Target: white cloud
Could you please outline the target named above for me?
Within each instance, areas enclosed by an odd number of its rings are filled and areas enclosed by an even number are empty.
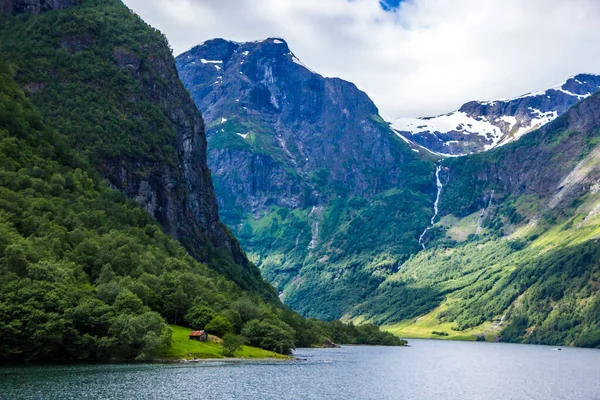
[[[165,32],[177,54],[210,38],[220,37],[238,41],[260,40],[271,36],[284,37],[293,51],[304,63],[325,76],[336,76],[353,82],[370,95],[386,118],[435,115],[454,110],[467,101],[514,97],[526,92],[544,89],[565,80],[570,75],[582,72],[600,73],[600,0],[406,0],[396,13],[385,12],[375,0],[126,0],[126,4],[151,24]]]

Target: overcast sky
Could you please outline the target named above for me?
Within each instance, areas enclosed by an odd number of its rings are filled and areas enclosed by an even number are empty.
[[[325,76],[342,78],[353,82],[373,99],[385,118],[427,116],[436,115],[454,110],[466,101],[508,98],[554,86],[574,74],[582,72],[600,73],[600,0],[403,0],[397,8],[382,7],[379,0],[124,0],[126,4],[149,23],[167,34],[176,55],[206,40],[219,37],[237,41],[248,41],[276,37],[284,38],[296,56],[312,69]],[[386,0],[392,5],[399,0]]]

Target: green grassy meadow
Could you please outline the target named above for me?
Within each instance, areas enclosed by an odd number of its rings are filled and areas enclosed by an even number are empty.
[[[174,325],[170,325],[172,332],[172,344],[165,354],[165,358],[170,359],[216,359],[225,358],[223,355],[223,350],[220,344],[220,339],[214,336],[210,335],[208,341],[204,342],[192,341],[187,338],[192,329]],[[244,346],[236,353],[236,357],[250,359],[272,358],[275,359],[288,359],[289,357],[265,350],[248,346]]]

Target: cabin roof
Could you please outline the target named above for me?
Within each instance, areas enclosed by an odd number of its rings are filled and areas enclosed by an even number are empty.
[[[202,336],[206,333],[205,332],[204,330],[198,330],[197,331],[193,331],[188,335],[191,337],[195,337]]]

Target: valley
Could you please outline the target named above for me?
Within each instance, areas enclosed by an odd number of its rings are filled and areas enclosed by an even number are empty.
[[[238,357],[254,358],[290,356],[295,348],[348,344],[404,346],[401,337],[504,342],[599,348],[600,340],[600,77],[593,74],[576,74],[557,87],[505,100],[468,102],[456,111],[436,117],[385,121],[371,98],[350,81],[324,76],[308,68],[279,36],[245,43],[213,38],[175,57],[165,36],[118,0],[28,1],[0,1],[0,360],[10,363],[178,359]],[[190,342],[189,332],[207,329],[211,342]]]
[[[304,67],[281,38],[251,43],[234,43],[219,39],[202,44],[177,58],[179,75],[208,122],[209,164],[213,171],[218,201],[224,219],[267,279],[275,285],[282,300],[303,315],[326,319],[340,318],[357,323],[373,322],[400,336],[512,341],[529,343],[598,345],[598,274],[595,251],[597,228],[595,153],[598,132],[597,75],[576,75],[557,87],[509,100],[469,103],[446,117],[385,123],[366,97],[362,114],[346,95],[334,101],[326,88],[331,81]],[[349,83],[344,92],[356,90]]]

